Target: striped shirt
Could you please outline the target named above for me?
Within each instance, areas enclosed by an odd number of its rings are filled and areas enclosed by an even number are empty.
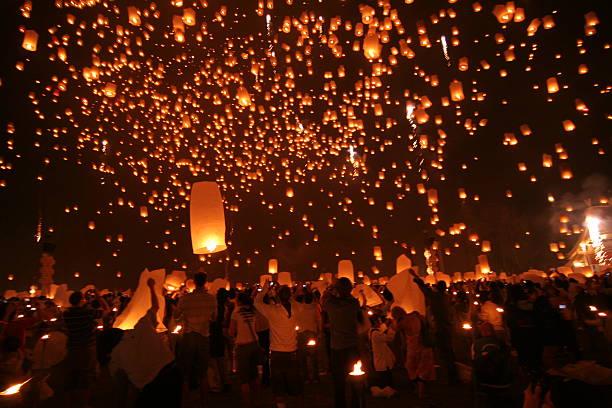
[[[205,337],[208,337],[210,333],[210,321],[217,309],[217,302],[215,296],[203,291],[195,291],[181,297],[178,303],[177,308],[181,316],[184,326],[184,333],[196,332]]]
[[[85,307],[71,307],[63,312],[63,318],[67,331],[67,349],[74,349],[87,348],[95,346],[96,340],[96,335],[97,319],[101,318],[102,314],[102,310],[98,310]]]
[[[236,323],[236,344],[248,344],[258,340],[254,335],[257,331],[256,322],[256,310],[253,308],[245,307],[241,307],[232,314],[232,318]]]

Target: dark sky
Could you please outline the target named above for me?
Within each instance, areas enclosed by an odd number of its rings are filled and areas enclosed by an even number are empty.
[[[23,1],[3,0],[0,30],[5,44],[0,63],[1,186],[0,288],[20,289],[35,282],[42,247],[35,237],[40,220],[45,241],[55,245],[56,281],[76,288],[91,283],[110,288],[132,286],[142,268],[195,268],[202,263],[191,253],[187,185],[200,180],[218,180],[226,202],[229,252],[208,257],[204,265],[215,276],[227,270],[233,279],[257,279],[271,257],[279,258],[280,267],[304,279],[315,279],[321,271],[335,271],[338,259],[352,259],[357,270],[393,273],[397,255],[415,250],[414,262],[421,265],[424,241],[437,235],[441,248],[452,250],[442,258],[447,272],[473,270],[480,248],[468,239],[471,233],[491,242],[490,264],[495,271],[514,272],[563,264],[549,250],[549,243],[564,241],[568,252],[578,235],[559,235],[559,215],[569,214],[572,223],[582,227],[584,202],[610,196],[610,45],[609,16],[601,1],[515,1],[516,7],[525,7],[526,21],[502,26],[491,12],[495,2],[481,1],[484,10],[474,13],[471,2],[424,1],[391,1],[406,32],[389,31],[390,41],[383,45],[382,62],[394,72],[381,75],[380,97],[387,101],[382,118],[374,115],[372,106],[363,114],[365,90],[355,91],[356,82],[372,75],[373,66],[361,53],[350,50],[356,34],[343,28],[347,19],[355,25],[361,18],[357,2],[294,1],[291,7],[278,0],[271,14],[271,37],[266,33],[265,18],[255,13],[256,3],[228,9],[222,25],[215,19],[223,3],[211,0],[205,10],[196,2],[197,25],[187,28],[184,44],[173,40],[172,17],[183,10],[160,1],[158,19],[143,16],[138,28],[127,22],[128,5],[144,10],[150,2],[137,0],[110,2],[119,13],[100,5],[90,8],[57,8],[47,2],[35,1],[29,20],[20,11]],[[323,18],[322,31],[311,32],[310,56],[299,42],[295,26],[288,34],[281,31],[285,17],[298,18],[305,10]],[[405,103],[423,104],[423,96],[430,98],[429,121],[413,129],[406,117]],[[91,66],[96,44],[100,61],[115,64],[100,81],[86,82],[82,70]],[[334,16],[343,18],[337,36],[345,54],[337,59],[323,40]],[[443,107],[440,102],[453,78],[462,82],[466,100]],[[394,46],[410,37],[415,59],[398,56],[397,66],[388,62]],[[247,87],[257,108],[250,112],[235,103],[238,81]],[[38,50],[30,53],[22,48],[21,26],[39,32]],[[526,36],[530,20],[552,15],[556,27]],[[420,183],[438,190],[439,204],[435,213],[415,187]],[[362,131],[350,130],[340,107],[351,105],[364,126]],[[595,36],[584,35],[585,13],[595,10],[600,20]],[[67,34],[67,62],[49,60],[61,44]],[[553,96],[546,93],[546,78],[555,77],[563,88]],[[425,25],[432,48],[420,47],[417,25]],[[98,92],[108,81],[117,85],[117,96],[108,99]],[[363,165],[352,174],[348,146],[353,146]],[[117,24],[132,31],[122,37],[123,44],[109,52],[117,41]],[[461,235],[451,236],[448,229],[458,222],[468,226]],[[572,169],[573,179],[561,180],[560,163]],[[504,133],[515,133],[518,145],[503,145]],[[553,155],[553,168],[542,168],[542,153]],[[372,246],[382,246],[384,261],[374,261]],[[447,64],[439,39],[443,34],[449,43]],[[505,61],[503,52],[514,46],[515,61]],[[573,132],[563,131],[563,120],[570,120],[577,126]],[[192,128],[180,128],[185,114],[192,115]],[[554,147],[560,142],[569,158],[561,160]],[[468,57],[469,70],[458,70],[459,58]],[[258,78],[250,73],[253,61],[262,64]],[[588,115],[576,109],[577,97],[588,106]],[[194,171],[176,164],[181,159],[199,167]],[[138,208],[147,204],[150,217],[140,218]],[[205,21],[206,33],[199,43],[195,35]],[[528,124],[533,134],[523,137],[518,127]],[[472,135],[464,125],[468,117],[477,129]],[[338,121],[324,119],[331,109],[337,111]],[[107,20],[101,27],[91,28],[101,14]],[[299,103],[306,92],[313,98],[311,105]],[[458,187],[467,190],[468,200],[458,199]],[[385,17],[375,1],[371,3],[381,21]],[[579,76],[578,65],[587,64],[589,73]],[[454,26],[461,44],[451,46]],[[294,74],[294,87],[287,83],[289,66]],[[325,72],[334,72],[335,93]],[[221,94],[222,105],[213,104],[212,94]],[[440,86],[430,86],[430,75],[437,75]],[[482,102],[469,99],[478,92],[485,93]],[[76,16],[76,25],[67,24],[67,13]],[[86,21],[79,46],[78,24]],[[518,162],[525,162],[529,171],[518,172]],[[441,219],[435,227],[428,221],[435,214]],[[428,147],[419,144],[420,136],[427,135]],[[294,188],[294,197],[286,198],[286,187]],[[483,58],[492,66],[488,71],[481,68]],[[154,71],[159,63],[165,68],[162,76]],[[446,12],[434,25],[431,16]],[[276,65],[271,62],[269,45],[276,56]],[[431,167],[432,159],[443,165],[443,169]],[[120,56],[139,66],[127,67]],[[495,41],[496,32],[504,35],[501,44]],[[245,176],[259,170],[256,181]],[[102,140],[109,142],[105,152],[101,152]],[[57,88],[66,77],[66,90]],[[335,74],[343,65],[345,77]],[[569,204],[577,210],[563,212]],[[21,60],[24,71],[15,69]],[[476,126],[484,118],[487,126]]]

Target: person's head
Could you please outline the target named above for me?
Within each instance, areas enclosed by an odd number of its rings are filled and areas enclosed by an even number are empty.
[[[203,288],[206,283],[207,277],[206,273],[202,272],[197,272],[194,276],[193,280],[195,285],[197,289]]]
[[[351,281],[347,278],[345,277],[341,277],[343,278],[339,278],[336,284],[337,290],[338,290],[338,294],[342,297],[349,297],[351,294],[352,289],[352,285]]]
[[[446,291],[447,286],[445,281],[441,280],[439,281],[438,281],[436,285],[437,287],[438,292],[443,293]]]
[[[310,304],[313,302],[314,298],[314,296],[312,292],[310,291],[306,291],[304,295],[304,303],[306,304]]]
[[[489,337],[495,335],[495,331],[493,326],[492,324],[488,322],[483,322],[479,327],[481,336],[485,337]]]
[[[382,322],[381,316],[377,314],[374,314],[370,316],[370,321],[372,328],[379,328]]]
[[[278,297],[281,303],[288,303],[291,297],[291,292],[290,288],[286,285],[280,286],[277,292]]]
[[[394,320],[398,321],[404,318],[407,314],[405,310],[402,307],[396,306],[394,307],[393,307],[391,311],[391,315]]]
[[[246,292],[242,292],[237,295],[237,300],[239,305],[242,306],[251,307],[253,304],[253,300],[251,296],[247,293]]]
[[[70,295],[69,300],[70,305],[75,307],[80,306],[81,306],[85,303],[85,299],[81,291],[75,291]]]
[[[223,305],[227,302],[229,293],[225,288],[221,288],[217,290],[216,297],[218,305]]]

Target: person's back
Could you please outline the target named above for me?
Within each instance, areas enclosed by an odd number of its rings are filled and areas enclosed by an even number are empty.
[[[177,307],[181,314],[184,325],[185,332],[196,332],[205,337],[209,337],[210,324],[211,316],[215,314],[217,306],[216,298],[202,289],[185,295],[179,300]]]
[[[323,305],[328,317],[330,323],[331,345],[331,349],[344,349],[358,346],[359,339],[358,336],[358,322],[361,312],[358,300],[351,296],[327,296],[324,300]]]
[[[89,308],[85,306],[74,306],[67,309],[63,314],[63,318],[67,331],[67,349],[86,348],[95,346],[95,332],[97,324],[96,319],[100,318],[102,314],[101,311]]]

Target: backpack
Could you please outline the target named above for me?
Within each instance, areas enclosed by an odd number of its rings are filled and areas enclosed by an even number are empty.
[[[491,388],[509,388],[512,379],[512,375],[510,361],[510,351],[508,346],[494,340],[482,345],[476,352],[473,364],[474,373],[474,377],[478,385]]]

